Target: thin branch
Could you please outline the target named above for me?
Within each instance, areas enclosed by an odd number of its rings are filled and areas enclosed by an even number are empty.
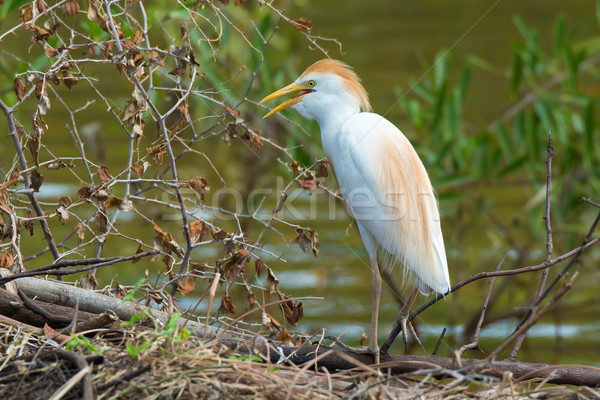
[[[493,360],[513,341],[524,333],[528,331],[530,327],[534,325],[541,317],[555,305],[558,301],[572,286],[573,281],[577,276],[579,272],[575,272],[571,278],[567,281],[564,284],[557,292],[552,299],[545,304],[536,314],[533,314],[525,320],[523,324],[512,334],[485,359],[487,360]]]
[[[470,343],[463,345],[457,350],[455,352],[455,356],[460,366],[460,360],[461,356],[466,350],[470,349],[474,349],[482,351],[479,342],[479,337],[481,329],[488,306],[494,282],[497,277],[492,277],[491,281],[490,279],[488,290],[484,302],[476,328]],[[507,253],[505,252],[503,257],[496,267],[496,271],[500,270],[504,262]]]
[[[6,117],[9,127],[9,136],[11,136],[16,152],[20,167],[23,171],[27,170],[27,162],[24,155],[20,139],[19,139],[13,115],[13,108],[7,107],[5,103],[0,99],[0,106]],[[45,239],[55,260],[60,258],[60,254],[52,236],[52,234],[45,218],[40,218],[39,222],[41,226]],[[38,217],[44,217],[44,213],[34,193],[28,191],[26,194],[30,201],[35,212]],[[30,183],[29,174],[26,172],[22,172],[26,189],[30,189]]]
[[[551,202],[551,196],[552,158],[554,148],[552,144],[552,131],[549,129],[548,136],[547,158],[546,162],[547,166],[546,186],[545,213],[544,217],[546,232],[546,250],[545,263],[549,262],[551,258],[553,249],[552,233],[550,216]],[[538,304],[543,293],[546,283],[549,270],[549,266],[548,268],[543,269],[537,293],[534,302]],[[525,330],[517,340],[510,354],[510,358],[515,358],[527,334],[527,330]],[[531,319],[535,314],[537,310],[537,305],[532,307],[529,314]]]
[[[161,253],[155,250],[147,252],[138,253],[131,256],[127,256],[104,258],[85,259],[73,260],[64,260],[57,263],[29,270],[6,277],[0,277],[0,284],[3,284],[19,278],[50,274],[55,275],[68,275],[90,270],[92,269],[115,264],[121,262],[130,261],[145,257],[151,256]],[[62,268],[79,265],[87,265],[87,267],[68,271],[62,270]]]

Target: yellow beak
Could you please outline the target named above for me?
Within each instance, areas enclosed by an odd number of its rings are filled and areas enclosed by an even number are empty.
[[[261,104],[267,101],[280,96],[300,91],[301,93],[295,96],[276,107],[263,117],[266,118],[284,109],[294,105],[301,101],[303,96],[313,91],[308,85],[302,84],[293,83],[267,96],[258,103]]]

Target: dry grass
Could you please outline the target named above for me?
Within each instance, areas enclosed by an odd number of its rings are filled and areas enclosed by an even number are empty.
[[[591,388],[558,386],[541,383],[516,384],[508,375],[502,380],[480,380],[478,376],[468,376],[457,373],[443,381],[435,381],[432,371],[402,376],[394,376],[366,367],[352,371],[336,372],[296,366],[267,364],[213,343],[202,343],[195,337],[175,339],[157,331],[132,328],[112,333],[90,340],[99,353],[94,353],[82,345],[72,350],[85,358],[91,368],[93,386],[98,399],[330,399],[344,398],[365,399],[443,399],[466,398],[503,399],[540,399],[545,398],[600,399],[600,392]],[[80,369],[57,351],[55,342],[6,326],[0,326],[0,345],[3,357],[0,363],[0,399],[24,399],[51,398],[69,381],[76,383],[71,389],[64,391],[62,399],[82,399],[83,380],[76,376]],[[139,349],[136,357],[131,355],[127,347]]]

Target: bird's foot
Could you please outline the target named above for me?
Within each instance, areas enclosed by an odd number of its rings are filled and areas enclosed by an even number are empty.
[[[367,347],[357,348],[352,347],[344,343],[338,338],[335,336],[329,336],[325,338],[331,340],[334,342],[340,347],[345,350],[352,353],[357,354],[368,354],[372,355],[374,360],[374,364],[379,364],[380,360],[380,350],[379,346],[375,345],[371,345]]]
[[[399,321],[401,325],[402,331],[402,337],[406,354],[408,350],[408,332],[409,328],[413,337],[423,350],[425,350],[423,345],[414,328],[411,322],[408,321],[409,316],[408,314],[404,314],[399,316]]]
[[[405,314],[401,312],[398,316],[393,328],[388,337],[382,346],[381,350],[381,354],[387,354],[391,346],[398,335],[402,332],[402,337],[405,349],[406,354],[408,350],[408,333],[409,329],[416,341],[424,351],[424,347],[415,330],[411,322],[409,322],[409,314]]]

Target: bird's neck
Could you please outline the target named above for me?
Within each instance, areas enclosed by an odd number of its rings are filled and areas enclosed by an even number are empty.
[[[314,119],[318,122],[322,133],[329,132],[336,132],[339,128],[346,120],[360,112],[360,108],[353,105],[338,105],[333,106],[322,112],[316,114]]]

